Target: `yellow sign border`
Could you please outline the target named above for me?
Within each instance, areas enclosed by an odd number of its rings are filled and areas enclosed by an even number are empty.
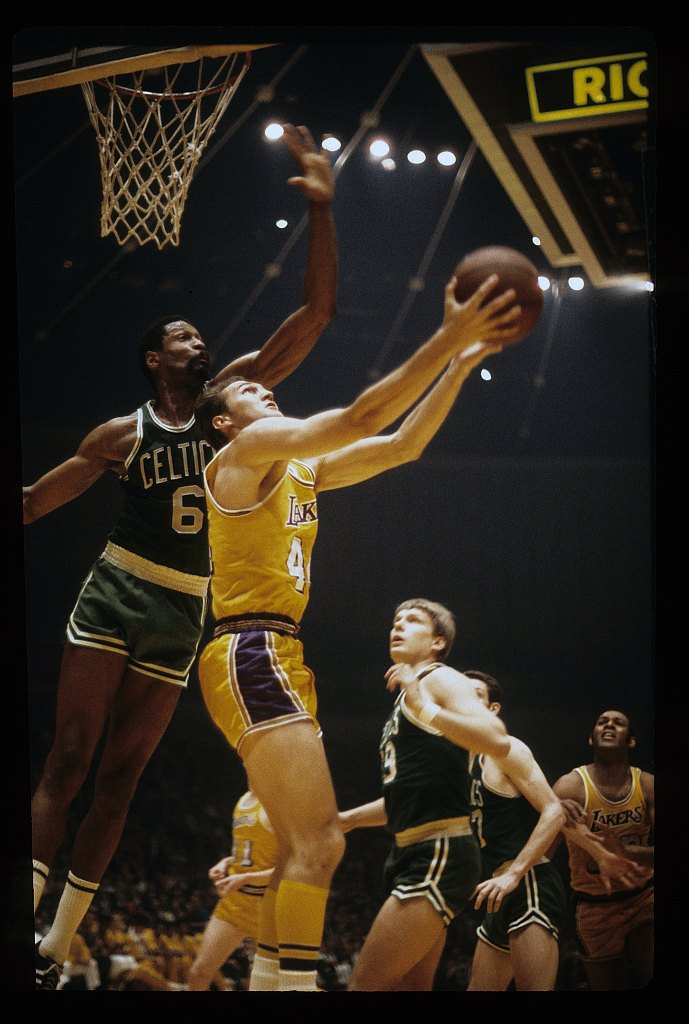
[[[544,113],[540,110],[534,75],[540,72],[560,70],[591,65],[598,66],[624,60],[628,60],[649,57],[645,51],[601,57],[595,57],[534,66],[525,69],[527,91],[532,120],[539,123],[586,117],[596,115],[644,109],[648,107],[648,100],[623,101],[582,108],[564,108],[560,110]]]

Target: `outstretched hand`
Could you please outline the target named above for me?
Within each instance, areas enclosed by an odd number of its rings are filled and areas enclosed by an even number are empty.
[[[616,887],[622,886],[628,889],[636,888],[643,884],[654,874],[650,867],[639,864],[629,858],[624,847],[612,830],[603,825],[598,826],[598,831],[594,833],[589,832],[587,826],[580,822],[574,823],[568,822],[567,831],[578,830],[590,840],[594,840],[599,849],[593,855],[600,873],[600,878],[607,892],[612,893]]]
[[[401,663],[390,666],[385,675],[387,691],[393,692],[398,688],[404,692],[406,704],[414,714],[418,715],[429,698],[424,688],[417,677],[417,671],[406,663]]]
[[[231,892],[238,890],[252,878],[252,873],[239,873],[228,875],[215,881],[214,886],[222,897]]]
[[[502,346],[515,339],[519,332],[518,320],[522,308],[514,302],[517,293],[512,289],[508,289],[488,301],[488,297],[500,279],[495,274],[487,278],[465,302],[459,302],[456,296],[457,278],[453,275],[445,288],[443,329],[456,331],[462,343],[460,350],[464,357],[483,356],[501,351]]]
[[[210,868],[208,872],[209,879],[215,884],[221,879],[226,876],[230,866],[234,863],[234,856],[226,856]]]
[[[586,824],[586,815],[582,806],[578,801],[570,798],[561,798],[560,803],[562,808],[565,813],[567,819],[567,823],[571,825],[576,825],[579,823]]]
[[[332,200],[335,184],[331,166],[327,154],[316,146],[310,131],[304,126],[296,127],[290,124],[285,124],[282,141],[300,165],[303,174],[288,178],[288,184],[300,187],[309,201],[316,203],[328,203]]]
[[[474,902],[474,908],[479,910],[485,900],[487,912],[493,912],[499,909],[504,897],[515,890],[519,883],[520,877],[509,871],[490,878],[479,884],[473,894]]]

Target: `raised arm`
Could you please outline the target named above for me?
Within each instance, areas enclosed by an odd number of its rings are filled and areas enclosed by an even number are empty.
[[[477,696],[472,680],[448,666],[439,666],[419,681],[416,670],[407,664],[396,664],[386,672],[387,690],[394,691],[398,686],[404,690],[406,704],[424,724],[431,725],[452,742],[468,750],[484,753],[496,758],[510,754],[510,740],[503,722],[489,711]]]
[[[39,478],[34,484],[23,487],[23,523],[29,524],[79,496],[91,486],[108,470],[122,471],[125,461],[132,449],[136,436],[136,415],[131,415],[109,421],[90,432],[82,442],[74,455]]]
[[[281,382],[299,366],[310,352],[325,328],[335,315],[338,267],[336,231],[332,211],[334,180],[327,153],[318,150],[308,129],[302,126],[296,128],[289,124],[284,126],[283,142],[299,164],[301,174],[290,178],[288,183],[301,189],[309,202],[309,239],[302,305],[286,319],[260,350],[237,358],[216,375],[216,380],[238,375],[257,381],[270,389]]]
[[[365,438],[314,461],[318,491],[340,488],[369,479],[387,470],[419,459],[427,446],[447,417],[463,384],[472,370],[489,354],[502,350],[500,345],[479,343],[475,350],[453,357],[444,372],[420,402],[410,411],[394,433]]]
[[[486,341],[502,341],[514,331],[512,324],[518,307],[511,305],[515,294],[511,289],[482,306],[483,301],[498,279],[493,275],[464,303],[458,303],[454,293],[456,278],[452,277],[445,290],[445,315],[441,327],[407,360],[384,378],[369,386],[345,409],[334,409],[300,420],[277,417],[261,418],[247,426],[219,455],[219,467],[228,467],[234,462],[246,467],[257,467],[293,457],[307,458],[329,453],[363,438],[376,435],[400,417],[415,402],[442,371],[454,355],[464,352],[482,339]]]
[[[525,875],[545,854],[566,822],[566,816],[559,800],[551,788],[528,746],[515,737],[510,737],[510,751],[505,757],[493,760],[502,773],[539,813],[539,818],[528,840],[506,870],[478,885],[475,894],[475,909],[479,909],[485,900],[488,912],[500,908],[503,897],[514,890]]]

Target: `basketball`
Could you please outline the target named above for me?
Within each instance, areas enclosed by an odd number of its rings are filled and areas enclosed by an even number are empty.
[[[538,282],[538,270],[522,253],[508,247],[490,246],[475,250],[464,257],[456,267],[455,274],[457,279],[456,294],[458,301],[465,302],[490,275],[497,274],[500,279],[485,301],[492,299],[509,288],[514,289],[516,293],[515,304],[520,304],[521,310],[518,335],[505,344],[515,344],[521,341],[534,329],[540,318],[543,307],[543,293]]]

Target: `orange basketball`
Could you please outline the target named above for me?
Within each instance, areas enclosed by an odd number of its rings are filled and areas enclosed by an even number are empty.
[[[515,303],[521,306],[518,335],[508,343],[514,344],[522,340],[534,329],[540,318],[543,307],[543,293],[539,285],[537,269],[523,254],[509,247],[489,246],[471,252],[461,260],[455,270],[457,279],[456,294],[458,301],[465,302],[490,275],[497,274],[500,280],[489,294],[487,301],[512,287],[516,293]]]

